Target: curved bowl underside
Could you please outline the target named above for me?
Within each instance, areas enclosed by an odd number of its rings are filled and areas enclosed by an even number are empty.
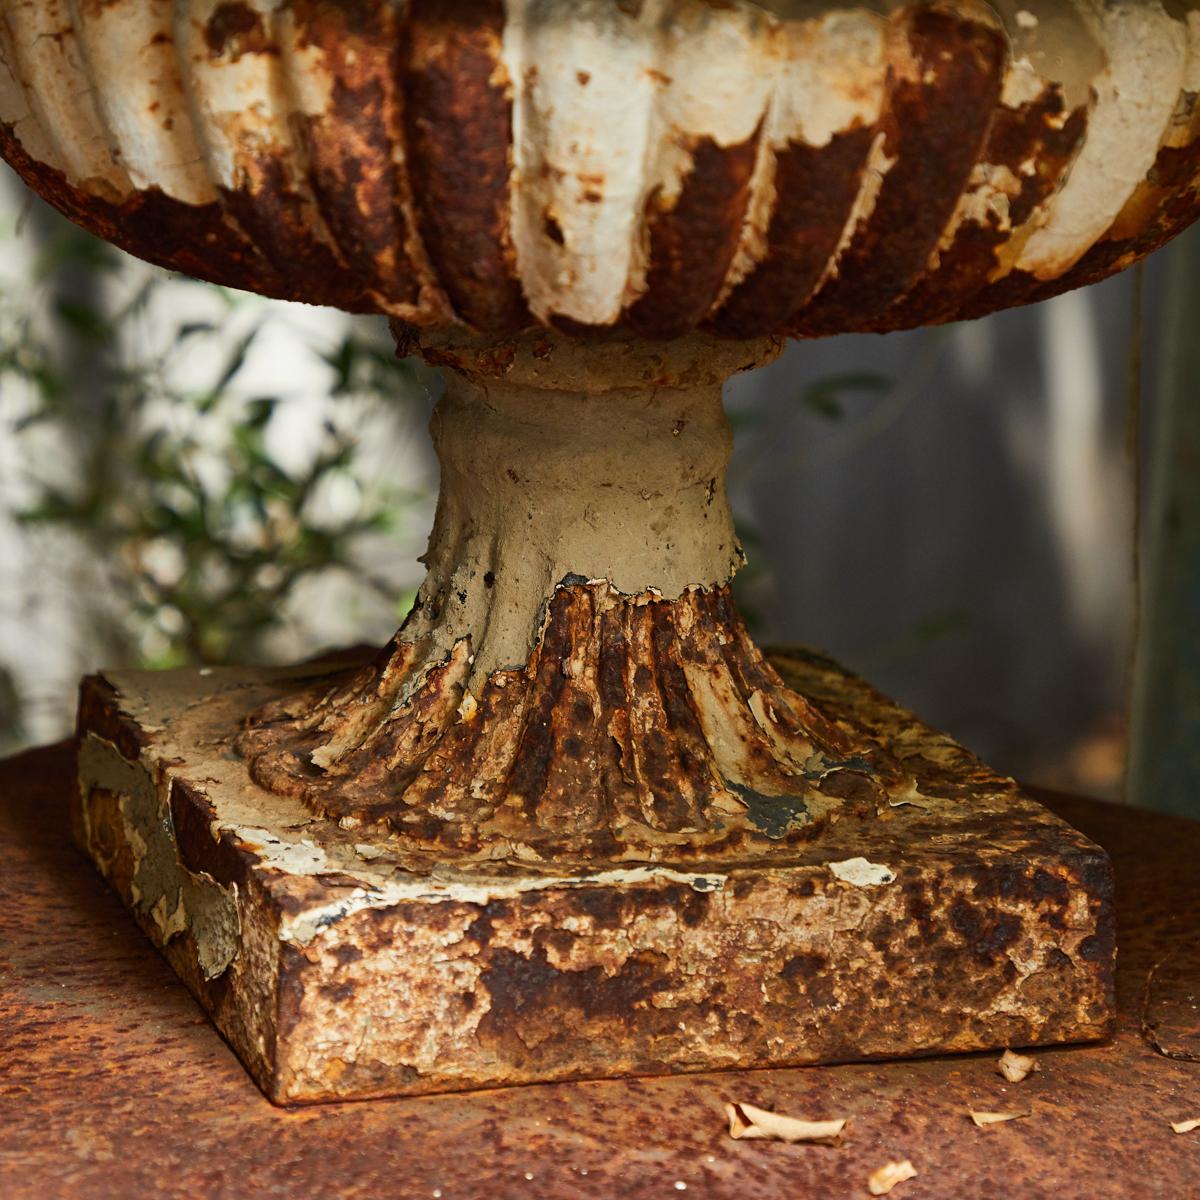
[[[0,0],[0,152],[37,192],[86,228],[146,259],[197,277],[278,297],[500,334],[543,323],[569,330],[618,327],[661,339],[699,328],[727,337],[884,331],[981,315],[1092,282],[1127,266],[1183,230],[1200,212],[1200,0],[1007,0],[856,6],[831,0],[407,0]]]

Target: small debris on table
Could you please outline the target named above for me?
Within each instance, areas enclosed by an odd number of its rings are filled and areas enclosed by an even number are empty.
[[[908,1159],[901,1161],[888,1163],[871,1174],[868,1181],[868,1190],[872,1196],[881,1196],[889,1194],[898,1184],[916,1177],[918,1173],[912,1163]]]
[[[1021,1082],[1039,1068],[1036,1060],[1030,1057],[1018,1054],[1009,1049],[1004,1052],[997,1064],[997,1070],[1008,1082],[1013,1083]]]
[[[776,1140],[792,1143],[807,1142],[812,1143],[835,1144],[840,1140],[848,1119],[812,1121],[786,1116],[743,1103],[726,1103],[725,1110],[729,1123],[729,1135],[735,1139],[755,1139]]]
[[[1029,1112],[1003,1112],[969,1111],[970,1118],[978,1128],[1007,1122],[1020,1119],[1030,1116]]]
[[[1179,1134],[1185,1134],[1200,1128],[1200,1118],[1195,1118],[1177,1122],[1172,1122],[1171,1127],[1174,1133]]]

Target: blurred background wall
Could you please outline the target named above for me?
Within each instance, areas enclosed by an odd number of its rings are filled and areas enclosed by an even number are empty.
[[[348,641],[381,641],[392,633],[416,587],[437,477],[423,430],[439,384],[433,372],[393,360],[383,324],[237,295],[164,275],[95,244],[34,201],[0,165],[0,745],[8,749],[67,735],[77,677],[104,664],[291,659]],[[730,486],[751,563],[738,588],[760,639],[809,642],[827,650],[1000,767],[1030,781],[1117,797],[1122,790],[1135,616],[1135,474],[1128,446],[1129,411],[1140,392],[1143,428],[1154,428],[1164,375],[1160,350],[1174,249],[1144,269],[1041,306],[943,330],[792,345],[775,365],[731,384],[727,404],[739,438]],[[1146,351],[1139,371],[1130,369],[1137,344]]]

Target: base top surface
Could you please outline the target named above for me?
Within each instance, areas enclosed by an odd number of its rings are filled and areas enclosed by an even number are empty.
[[[903,791],[886,791],[881,813],[874,795],[859,814],[820,826],[814,837],[801,799],[743,793],[744,809],[729,818],[729,838],[667,836],[609,858],[597,855],[543,857],[535,846],[504,837],[463,849],[441,843],[423,851],[416,840],[352,818],[334,821],[319,816],[300,800],[263,789],[250,780],[233,744],[243,721],[258,705],[328,671],[328,667],[183,669],[169,672],[111,671],[84,686],[84,710],[108,700],[126,717],[124,737],[136,728],[141,743],[116,746],[131,761],[152,743],[155,760],[182,765],[177,781],[209,809],[212,829],[296,886],[304,879],[338,874],[378,893],[382,902],[408,879],[422,879],[421,887],[480,886],[501,890],[552,885],[561,878],[596,880],[615,873],[635,883],[647,871],[666,877],[674,870],[703,890],[706,877],[773,866],[812,867],[862,859],[893,873],[898,846],[910,867],[994,858],[1060,859],[1065,852],[1092,853],[1091,843],[947,736],[937,732],[827,658],[799,649],[772,652],[771,662],[788,684],[847,715],[895,754],[910,775]],[[838,775],[856,787],[859,776]]]

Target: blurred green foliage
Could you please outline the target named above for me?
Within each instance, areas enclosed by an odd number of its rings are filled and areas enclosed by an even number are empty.
[[[414,493],[400,486],[377,496],[362,491],[352,513],[332,516],[320,499],[334,481],[349,476],[358,452],[354,422],[324,421],[318,445],[301,470],[286,468],[270,453],[268,430],[285,398],[272,394],[248,394],[245,368],[271,308],[255,303],[248,322],[245,296],[138,266],[131,277],[130,259],[63,221],[42,242],[28,287],[0,281],[0,389],[16,381],[31,399],[6,433],[27,443],[28,500],[16,515],[23,524],[75,536],[104,571],[132,658],[152,666],[262,660],[265,639],[282,621],[287,600],[303,581],[333,570],[348,570],[371,583],[354,558],[365,537],[385,532]],[[422,367],[398,360],[369,326],[353,325],[334,347],[314,359],[314,370],[328,369],[337,396],[386,405],[416,393]],[[164,321],[163,311],[215,311],[212,319]],[[203,289],[203,305],[180,303],[180,289]],[[189,386],[171,367],[187,355]],[[141,336],[142,321],[155,325],[154,336]]]

